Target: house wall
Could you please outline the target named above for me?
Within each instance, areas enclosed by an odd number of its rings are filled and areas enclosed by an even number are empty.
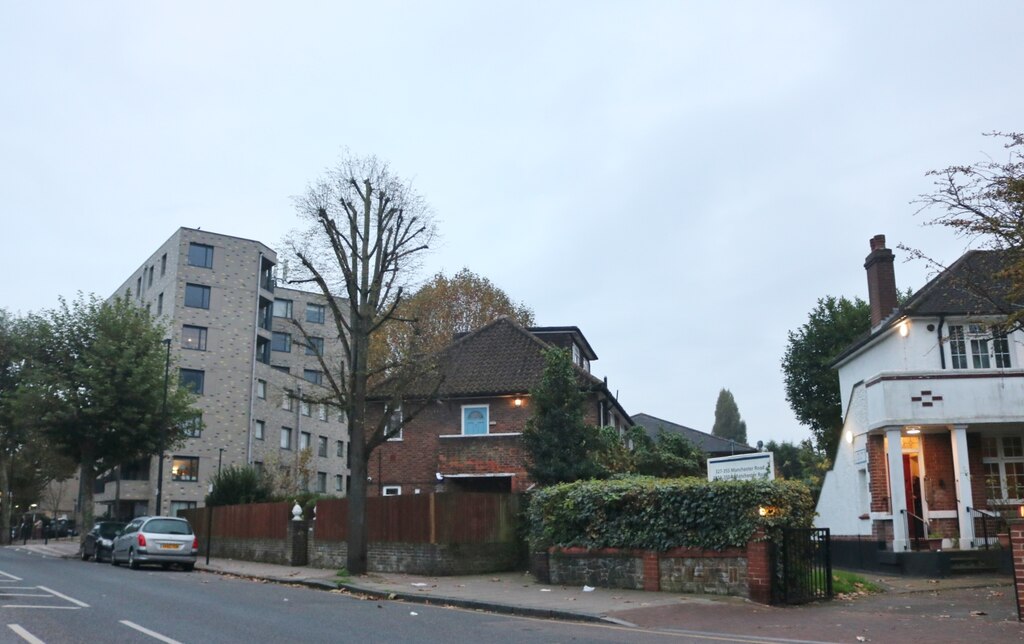
[[[857,395],[852,399],[835,455],[833,468],[826,473],[818,503],[815,527],[828,527],[835,536],[872,535],[871,512],[889,512],[883,497],[887,497],[884,455],[874,439],[882,437],[868,437],[862,430],[866,414],[866,402],[862,386],[857,388]],[[854,438],[852,443],[846,440],[847,433]]]

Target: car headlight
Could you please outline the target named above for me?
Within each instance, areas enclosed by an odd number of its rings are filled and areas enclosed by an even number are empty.
[[[100,540],[99,538],[99,543],[101,546],[108,547],[112,545],[112,540],[108,539],[101,538]]]

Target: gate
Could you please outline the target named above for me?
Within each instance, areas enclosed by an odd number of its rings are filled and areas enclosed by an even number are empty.
[[[833,596],[832,576],[830,550],[830,533],[828,528],[783,528],[772,550],[772,603],[798,604],[819,600],[830,600]]]

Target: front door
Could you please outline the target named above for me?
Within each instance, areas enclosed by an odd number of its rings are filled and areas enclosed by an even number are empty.
[[[908,531],[910,540],[927,538],[923,521],[924,511],[920,473],[917,454],[902,454],[905,492],[908,511]]]

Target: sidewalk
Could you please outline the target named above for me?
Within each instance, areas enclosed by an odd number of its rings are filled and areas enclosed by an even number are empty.
[[[527,574],[518,572],[452,577],[373,573],[359,577],[339,578],[337,571],[214,558],[207,565],[201,556],[196,568],[216,573],[333,590],[341,588],[357,596],[475,609],[513,615],[632,625],[665,631],[835,642],[891,642],[923,638],[930,642],[1019,642],[1024,640],[1024,627],[1017,620],[1012,579],[1004,576],[976,576],[933,579],[884,576],[867,573],[863,576],[886,589],[881,593],[793,607],[764,606],[741,598],[706,595],[696,595],[538,584]],[[72,558],[79,556],[77,540],[11,546],[25,548],[42,555]]]

